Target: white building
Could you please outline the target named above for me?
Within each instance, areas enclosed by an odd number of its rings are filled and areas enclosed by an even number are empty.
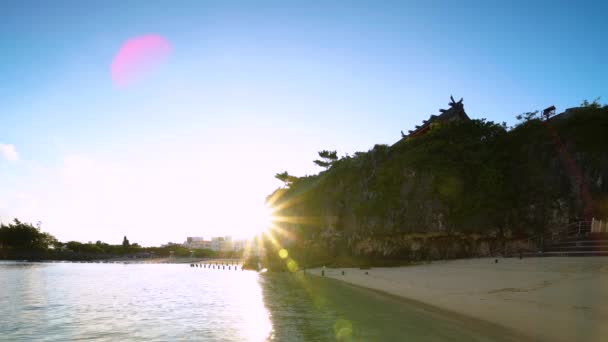
[[[192,249],[213,249],[212,246],[212,241],[206,240],[202,237],[187,237],[187,239],[185,243],[184,242],[184,247]]]
[[[187,237],[186,242],[182,245],[187,248],[194,249],[210,249],[214,251],[220,251],[224,252],[231,251],[235,251],[237,252],[246,249],[248,244],[248,240],[243,239],[237,240],[233,240],[231,236],[225,236],[221,237],[212,237],[211,240],[206,240],[202,237]]]
[[[224,237],[213,237],[211,240],[211,249],[215,251],[231,251],[233,248],[232,236],[226,236]]]

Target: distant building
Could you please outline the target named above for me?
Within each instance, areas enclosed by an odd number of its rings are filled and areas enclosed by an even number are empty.
[[[208,240],[206,240],[202,237],[187,237],[187,239],[185,243],[184,242],[184,247],[192,249],[213,249],[212,246],[212,242]]]
[[[213,237],[211,240],[211,249],[215,251],[231,251],[233,248],[232,236],[226,236],[224,237]]]
[[[202,237],[187,237],[186,241],[181,245],[190,249],[209,249],[215,251],[227,252],[230,251],[240,251],[246,249],[248,244],[248,240],[242,239],[237,240],[233,240],[231,236],[225,236],[221,237],[212,237],[211,240],[206,240]]]

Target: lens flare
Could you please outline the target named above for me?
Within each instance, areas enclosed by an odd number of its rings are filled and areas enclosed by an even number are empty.
[[[132,38],[124,43],[116,54],[110,66],[111,76],[114,85],[118,87],[124,87],[132,84],[139,79],[154,70],[167,58],[171,51],[171,46],[168,41],[156,33]]]

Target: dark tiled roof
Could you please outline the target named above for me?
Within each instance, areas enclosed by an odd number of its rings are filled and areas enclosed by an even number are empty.
[[[409,135],[403,135],[403,138],[412,137],[423,134],[429,129],[431,124],[435,122],[447,122],[461,120],[470,120],[464,109],[463,102],[462,104],[463,99],[461,98],[457,103],[451,95],[450,98],[451,100],[449,104],[450,108],[448,109],[440,109],[441,114],[437,115],[431,115],[428,119],[423,121],[422,125],[417,125],[414,130],[408,131]]]

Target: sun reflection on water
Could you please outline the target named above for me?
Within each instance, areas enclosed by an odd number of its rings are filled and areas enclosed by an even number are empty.
[[[264,305],[262,290],[259,281],[259,275],[255,272],[247,272],[244,278],[239,283],[236,295],[243,308],[244,313],[241,331],[243,340],[250,341],[263,341],[268,339],[272,331],[272,325],[270,320],[269,313]]]

